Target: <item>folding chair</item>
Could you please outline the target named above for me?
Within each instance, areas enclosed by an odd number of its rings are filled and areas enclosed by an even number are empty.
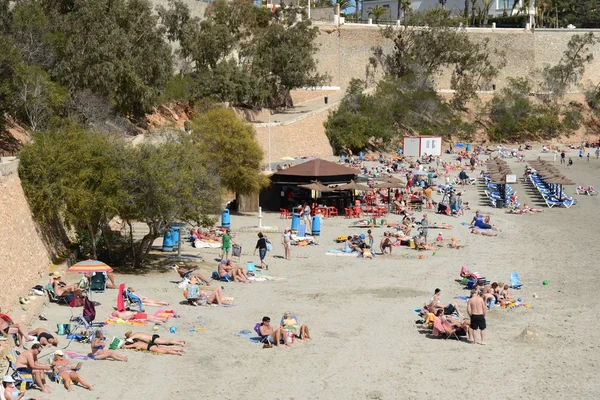
[[[123,298],[125,305],[126,303],[126,308],[130,308],[132,304],[136,303],[140,312],[144,312],[143,304],[141,298],[132,293],[127,289],[126,288],[123,292]]]
[[[99,273],[95,272],[91,274],[89,290],[93,292],[102,293],[106,292],[106,290],[107,274],[103,272],[101,273]]]
[[[511,272],[510,276],[511,282],[511,286],[509,286],[513,289],[521,289],[522,286],[521,281],[519,275],[517,272]]]
[[[18,388],[22,381],[26,383],[26,389],[30,389],[34,384],[33,374],[24,373],[17,371],[16,363],[17,361],[17,355],[14,348],[6,355],[7,361],[8,359],[9,366],[7,370],[6,375],[11,375],[15,382],[15,386]],[[12,375],[10,372],[12,369]]]
[[[54,288],[51,284],[45,285],[45,289],[48,295],[49,301],[52,303],[69,305],[68,304],[67,296],[58,296]]]
[[[70,321],[76,324],[71,328],[71,332],[85,331],[84,339],[79,341],[88,343],[92,341],[96,329],[103,327],[103,323],[94,323],[96,312],[94,303],[86,297],[84,297],[84,302],[82,316],[80,317],[72,317]]]
[[[239,258],[238,259],[238,263],[240,263],[241,262],[242,246],[237,244],[233,244],[232,247],[232,258],[235,257]]]

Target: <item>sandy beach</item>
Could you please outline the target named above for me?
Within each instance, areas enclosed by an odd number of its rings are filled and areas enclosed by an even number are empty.
[[[280,233],[269,233],[275,248],[268,256],[269,275],[283,279],[249,284],[223,283],[225,295],[235,297],[234,307],[194,307],[180,304],[184,299],[173,269],[134,276],[116,272],[117,283],[123,282],[150,298],[169,301],[182,318],[172,319],[155,333],[165,337],[176,337],[189,341],[185,356],[156,355],[123,349],[130,362],[85,361],[80,374],[94,386],[93,393],[77,386],[72,393],[52,382],[53,393],[47,396],[34,389],[28,394],[45,399],[174,399],[209,397],[220,399],[408,399],[469,397],[525,399],[590,398],[600,397],[600,384],[595,379],[600,364],[597,289],[599,197],[576,196],[574,186],[564,189],[580,201],[570,209],[545,208],[530,184],[514,184],[521,202],[545,211],[534,215],[510,215],[487,204],[481,185],[465,187],[464,199],[473,208],[460,218],[437,215],[427,210],[430,222],[453,224],[453,230],[440,230],[446,240],[453,236],[464,246],[458,250],[446,248],[419,253],[406,247],[394,247],[392,256],[378,256],[373,260],[325,255],[328,250],[342,247],[333,241],[337,235],[367,231],[348,227],[350,220],[340,217],[323,220],[318,246],[292,247],[292,261],[284,261]],[[513,294],[532,307],[509,310],[497,307],[488,313],[487,346],[474,345],[464,341],[433,339],[420,332],[412,309],[423,305],[438,287],[442,290],[441,302],[457,302],[462,312],[466,314],[466,303],[456,297],[469,294],[456,280],[463,265],[493,281],[510,282],[510,272],[518,271],[524,287]],[[242,330],[250,330],[266,315],[277,325],[284,312],[289,310],[310,327],[313,340],[286,348],[266,349],[234,334]],[[578,184],[600,187],[600,161],[592,157],[590,164],[578,158],[575,150],[569,151],[575,163],[572,169],[556,164],[563,173]],[[239,232],[240,228],[257,225],[256,216],[231,215],[235,242],[243,246],[242,264],[259,261],[252,253],[256,242],[256,232]],[[475,236],[461,222],[470,222],[476,209],[492,216],[492,222],[503,230],[497,237]],[[66,323],[77,309],[51,304],[42,311],[47,320],[34,323],[55,332],[57,323]],[[194,249],[187,243],[183,254],[203,256],[202,274],[208,277],[217,265],[218,249]],[[99,302],[96,321],[103,321],[116,305],[117,289],[93,295],[92,300]],[[291,223],[277,214],[266,213],[262,224],[282,229]],[[127,325],[109,325],[104,328],[109,339],[133,328]],[[526,152],[526,160],[541,157],[551,162],[552,156],[537,149]],[[90,346],[72,342],[66,350],[87,354]],[[520,178],[526,165],[510,159],[509,165]],[[385,228],[374,228],[375,244],[379,242]],[[522,337],[523,331],[535,328],[539,335]],[[152,324],[133,329],[153,334]],[[76,282],[79,276],[68,273],[66,282]],[[397,221],[398,215],[389,215],[386,220]],[[175,326],[178,332],[171,335],[168,327]],[[431,227],[430,239],[439,233]],[[59,349],[68,343],[63,336]]]

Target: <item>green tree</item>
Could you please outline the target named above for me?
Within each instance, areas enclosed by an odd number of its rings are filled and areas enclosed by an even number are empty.
[[[556,100],[562,98],[566,90],[570,87],[578,84],[584,72],[586,65],[590,63],[593,59],[592,46],[599,41],[592,32],[581,35],[573,35],[570,40],[564,53],[557,65],[544,67],[542,71],[542,90],[545,101]]]
[[[96,257],[96,244],[99,232],[115,213],[115,189],[119,181],[117,171],[115,167],[117,160],[111,157],[113,147],[120,145],[105,136],[86,132],[71,125],[60,130],[41,133],[36,136],[33,144],[26,146],[20,153],[19,175],[35,217],[42,222],[51,222],[61,218],[66,225],[73,228],[86,230],[91,235],[93,246],[93,256]]]
[[[378,24],[380,19],[383,17],[388,17],[389,19],[389,9],[385,7],[381,6],[376,6],[370,10],[369,11],[369,16],[374,18],[375,22],[375,24]]]
[[[20,64],[17,69],[14,80],[13,114],[29,128],[34,132],[47,128],[47,124],[52,116],[57,114],[66,104],[68,97],[67,91],[59,85],[51,81],[49,75],[39,67],[30,65]]]
[[[157,25],[158,19],[147,0],[113,0],[108,3],[93,1],[76,3],[70,11],[60,15],[57,21],[59,31],[63,39],[57,47],[58,59],[52,70],[52,75],[69,88],[89,89],[111,99],[117,111],[125,115],[140,117],[151,110],[162,91],[172,75],[172,62],[171,49],[164,37],[165,31]]]
[[[198,224],[205,223],[210,215],[219,211],[221,202],[220,190],[216,174],[206,169],[199,160],[203,158],[200,147],[192,144],[190,138],[184,135],[178,135],[170,138],[166,143],[159,145],[143,144],[139,147],[126,149],[124,159],[120,166],[118,190],[118,214],[130,224],[135,220],[146,223],[149,231],[133,248],[135,268],[141,267],[150,250],[155,239],[161,235],[172,221],[188,221]]]
[[[13,109],[15,89],[14,85],[16,77],[16,72],[19,65],[21,65],[21,59],[18,52],[6,39],[3,35],[0,35],[0,133],[4,132],[5,118]]]
[[[386,53],[380,48],[375,49],[371,63],[375,68],[381,66],[384,73],[392,75],[400,78],[412,75],[422,75],[433,77],[445,68],[452,71],[452,87],[455,91],[453,98],[453,105],[463,111],[466,103],[476,95],[476,91],[489,87],[491,81],[505,64],[505,53],[491,48],[489,40],[473,41],[466,32],[456,29],[457,22],[448,18],[449,11],[437,9],[424,13],[411,13],[406,24],[414,26],[428,26],[430,29],[406,29],[396,30],[389,27],[382,31],[383,36],[394,41],[394,50],[390,53]]]
[[[403,24],[406,25],[406,19],[407,15],[410,11],[411,4],[412,4],[410,0],[398,0],[398,11],[397,20],[400,20],[400,16],[402,11],[403,20]]]
[[[268,184],[268,179],[259,171],[263,158],[263,153],[255,138],[255,132],[252,126],[243,122],[229,109],[218,107],[210,110],[204,114],[197,115],[192,121],[191,125],[193,142],[199,146],[202,156],[199,161],[216,170],[223,186],[234,193],[243,194],[257,193]]]

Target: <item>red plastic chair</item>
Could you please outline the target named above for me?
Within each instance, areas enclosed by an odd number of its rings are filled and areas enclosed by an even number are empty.
[[[353,212],[351,208],[344,208],[345,213],[344,215],[346,219],[351,218],[352,218],[354,213]]]
[[[291,217],[290,213],[287,209],[281,208],[280,209],[280,219],[287,219]]]
[[[355,206],[353,209],[353,213],[356,218],[360,218],[360,217],[363,213],[361,208]]]
[[[327,210],[329,217],[336,216],[338,216],[338,212],[337,208],[333,206],[329,206]]]

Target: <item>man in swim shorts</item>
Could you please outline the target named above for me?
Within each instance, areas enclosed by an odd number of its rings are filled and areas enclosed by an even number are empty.
[[[51,391],[50,387],[46,385],[44,371],[48,371],[52,369],[50,365],[40,363],[37,358],[41,351],[42,347],[38,342],[32,345],[31,350],[25,350],[17,357],[16,364],[17,371],[24,374],[32,374],[35,382],[40,388],[43,393],[50,393]]]
[[[282,339],[286,346],[291,346],[288,342],[287,336],[283,327],[279,327],[274,329],[270,324],[270,318],[265,315],[262,320],[259,330],[261,337],[266,338],[270,344],[274,344],[278,347],[281,347],[281,343]]]
[[[485,345],[485,336],[486,322],[485,317],[487,308],[481,293],[476,290],[471,290],[471,296],[467,302],[467,312],[471,318],[470,329],[471,331],[475,331],[480,330],[481,341],[481,345]],[[473,344],[477,343],[476,339],[475,332],[472,332]]]

